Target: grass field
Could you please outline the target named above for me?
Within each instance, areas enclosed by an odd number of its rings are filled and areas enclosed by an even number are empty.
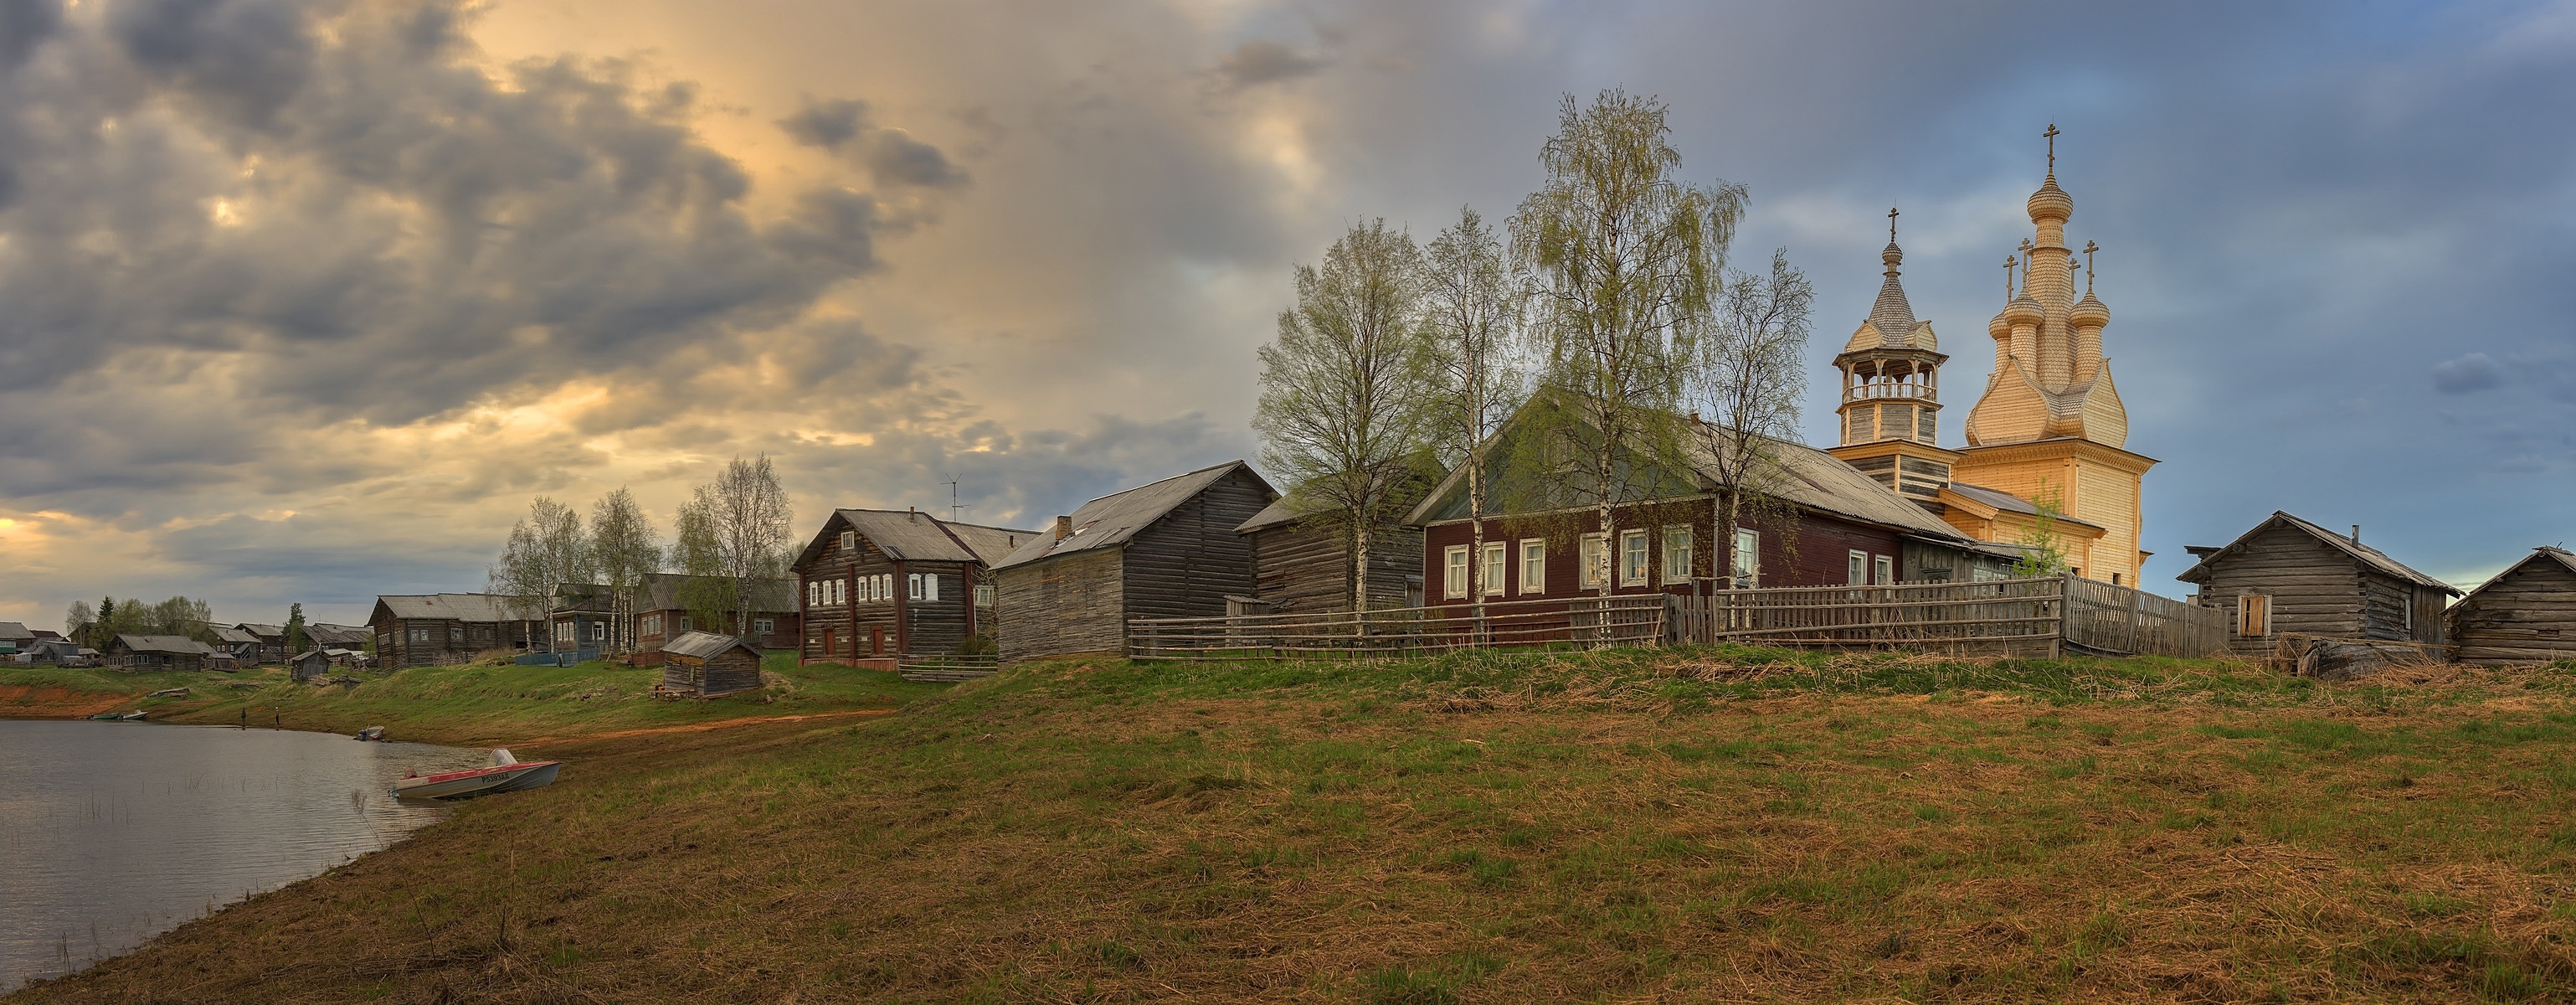
[[[1285,1001],[1419,1003],[1557,1000],[2254,1001],[2566,1000],[2576,993],[2576,665],[2497,671],[2446,667],[2333,686],[2230,664],[2161,660],[1972,662],[1721,649],[1536,657],[1477,655],[1398,663],[1196,665],[1053,661],[922,697],[891,716],[565,741],[565,778],[551,789],[475,802],[396,848],[183,927],[131,956],[20,993],[28,1001]]]

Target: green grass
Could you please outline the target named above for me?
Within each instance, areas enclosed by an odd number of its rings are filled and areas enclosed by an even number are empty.
[[[2422,684],[2321,685],[2230,663],[2162,660],[1975,661],[1710,649],[1257,665],[1050,661],[945,691],[895,694],[835,668],[775,701],[912,702],[892,716],[571,743],[563,781],[543,792],[478,801],[391,851],[213,916],[91,974],[29,991],[28,1000],[135,1001],[174,987],[217,999],[1077,1001],[2175,1000],[2548,1001],[2576,998],[2575,669],[2461,670]],[[397,702],[466,724],[498,707],[561,716],[598,680],[576,667],[560,679],[443,672],[327,700]]]

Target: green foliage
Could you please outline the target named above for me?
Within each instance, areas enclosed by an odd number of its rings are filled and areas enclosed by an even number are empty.
[[[2060,575],[2070,568],[2064,539],[2058,528],[2058,520],[2064,516],[2062,497],[2058,490],[2043,480],[2043,489],[2030,500],[2037,512],[2027,529],[2015,542],[2025,549],[2013,566],[2012,575],[2017,578],[2025,578]]]
[[[284,645],[286,653],[290,657],[304,653],[310,648],[306,630],[306,621],[300,603],[290,604],[290,612],[284,630]]]

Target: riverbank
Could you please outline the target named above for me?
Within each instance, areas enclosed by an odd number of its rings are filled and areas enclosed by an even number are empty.
[[[139,951],[11,1001],[675,1000],[974,1001],[1163,999],[1454,1002],[1575,999],[2372,1000],[2550,999],[2576,993],[2576,758],[2576,667],[2492,671],[2457,667],[2336,686],[2220,663],[2163,660],[1972,662],[1916,657],[1822,657],[1730,649],[1541,657],[1469,655],[1401,663],[1200,665],[1052,661],[918,699],[893,716],[562,740],[575,769],[549,789],[469,803],[403,845],[180,928]]]
[[[385,725],[391,738],[460,746],[536,746],[584,736],[693,728],[726,721],[880,714],[944,689],[946,685],[916,684],[889,673],[834,666],[801,667],[783,653],[765,661],[769,688],[707,701],[654,699],[649,693],[663,671],[595,661],[565,668],[492,665],[411,668],[389,673],[356,673],[357,685],[297,683],[283,667],[251,668],[238,673],[196,672],[127,673],[107,668],[0,668],[0,718],[73,718],[109,711],[144,711],[152,721],[217,725],[236,724],[350,734],[368,726]],[[186,695],[152,699],[151,692],[187,687]]]

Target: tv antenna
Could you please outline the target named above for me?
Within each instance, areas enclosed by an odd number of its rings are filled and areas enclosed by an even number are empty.
[[[962,511],[964,507],[960,504],[958,492],[959,482],[953,479],[943,483],[951,488],[952,501],[951,506],[951,522],[958,522],[961,518]]]

